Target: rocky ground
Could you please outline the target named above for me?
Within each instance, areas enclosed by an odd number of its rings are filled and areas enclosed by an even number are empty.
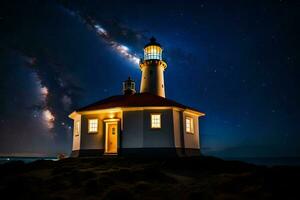
[[[20,161],[15,161],[0,165],[0,199],[69,199],[75,200],[78,199],[116,199],[120,200],[129,199],[141,199],[145,200],[150,199],[166,199],[170,200],[181,199],[274,199],[300,199],[300,167],[295,167],[281,166],[273,167],[257,166],[235,161],[225,161],[216,158],[203,156],[199,158],[170,158],[166,159],[158,158],[133,158],[113,157],[91,158],[80,159],[70,158],[58,161],[38,161],[26,164]]]

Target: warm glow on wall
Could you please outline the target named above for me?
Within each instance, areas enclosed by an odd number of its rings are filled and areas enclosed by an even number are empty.
[[[79,136],[80,134],[80,121],[76,121],[75,134],[75,136]]]
[[[115,116],[115,114],[113,113],[111,113],[108,115],[110,119],[114,118]]]

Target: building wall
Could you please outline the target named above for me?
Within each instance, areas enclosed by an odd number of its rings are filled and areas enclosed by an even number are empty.
[[[143,145],[143,110],[139,110],[141,111],[124,111],[123,114],[123,129],[121,139],[122,137],[121,144],[121,148],[141,148]]]
[[[174,144],[176,148],[178,148],[182,147],[182,141],[183,143],[182,134],[182,129],[183,125],[182,118],[182,113],[181,111],[173,110],[173,124],[174,140]]]
[[[139,148],[146,147],[144,148],[155,147],[174,147],[173,124],[173,112],[170,108],[169,110],[162,109],[160,110],[149,110],[127,111],[123,111],[123,126],[121,146],[123,148]],[[157,114],[161,114],[161,129],[151,129],[151,114]]]
[[[152,147],[174,147],[173,123],[173,113],[172,109],[164,109],[160,110],[144,110],[143,115],[143,147],[147,148]],[[161,114],[161,128],[159,129],[152,129],[151,126],[151,114],[157,114],[155,113]]]
[[[142,93],[147,92],[160,96],[165,97],[165,92],[164,73],[164,69],[166,64],[162,61],[156,60],[148,60],[143,63],[141,68],[142,72],[140,91]]]
[[[200,148],[199,141],[199,126],[198,117],[194,115],[191,115],[185,112],[183,112],[183,120],[184,144],[185,148],[189,148],[198,149]],[[186,126],[185,121],[186,117],[190,117],[193,118],[194,128],[194,133],[187,133],[186,130]]]
[[[84,150],[85,149],[104,149],[105,147],[105,124],[103,120],[105,119],[116,118],[121,119],[122,117],[122,113],[120,112],[114,113],[108,112],[106,113],[94,114],[82,115],[81,126],[81,134],[80,149]],[[98,132],[96,133],[88,133],[88,119],[98,119]],[[118,134],[120,134],[120,129]],[[120,127],[120,123],[119,126]]]
[[[80,146],[81,130],[80,130],[79,131],[79,135],[76,135],[75,131],[76,133],[77,129],[76,131],[77,126],[76,128],[76,124],[78,121],[81,125],[81,120],[81,115],[77,115],[79,116],[76,116],[73,122],[73,143],[72,148],[73,152],[75,150],[79,150],[80,148]],[[81,129],[81,126],[80,124],[80,128]]]
[[[120,118],[118,131],[119,148],[131,149],[146,148],[175,148],[198,149],[200,148],[199,139],[199,125],[197,116],[187,112],[171,109],[162,109],[145,110],[125,111],[119,111],[114,113],[108,112],[97,114],[79,115],[74,118],[74,127],[75,127],[77,121],[80,121],[80,135],[75,137],[75,128],[74,128],[73,141],[73,151],[80,150],[105,150],[105,123],[103,119]],[[157,129],[151,128],[151,114],[161,114],[161,128]],[[88,119],[94,119],[98,119],[98,133],[88,133]],[[194,133],[192,134],[186,132],[186,128],[185,119],[187,116],[193,118],[194,126]],[[187,154],[182,151],[182,155]]]

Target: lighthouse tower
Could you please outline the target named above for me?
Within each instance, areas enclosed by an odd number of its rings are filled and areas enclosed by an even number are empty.
[[[123,94],[111,96],[81,108],[77,109],[68,116],[74,120],[72,157],[98,157],[104,155],[139,156],[142,158],[146,156],[154,157],[171,156],[200,156],[199,117],[206,115],[196,109],[179,103],[165,97],[164,71],[168,65],[162,59],[162,46],[156,42],[155,38],[151,38],[149,43],[144,48],[144,57],[140,62],[140,68],[142,73],[141,82],[140,93],[136,92],[135,87],[135,83],[130,77],[123,82]]]
[[[147,45],[145,45],[144,50],[144,58],[140,63],[140,68],[142,72],[140,91],[140,93],[151,93],[165,98],[164,70],[166,69],[167,65],[162,59],[162,52],[163,50],[160,44],[156,42],[156,38],[152,37]]]

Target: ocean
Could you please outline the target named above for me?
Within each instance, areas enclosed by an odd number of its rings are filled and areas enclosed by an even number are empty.
[[[24,163],[28,163],[33,162],[39,160],[52,160],[54,161],[59,160],[55,157],[0,157],[0,164],[6,163],[12,161],[23,161]]]
[[[257,165],[276,166],[281,165],[296,166],[300,166],[300,157],[224,157],[221,159],[228,160],[235,160],[242,161],[248,163]],[[59,160],[55,157],[0,157],[0,164],[1,164],[12,161],[23,161],[24,163],[28,163],[33,162],[39,160],[51,160],[55,161]]]
[[[300,166],[300,157],[225,157],[221,159],[228,160],[235,160],[242,161],[248,163],[257,165],[276,166],[282,165],[295,166]]]

